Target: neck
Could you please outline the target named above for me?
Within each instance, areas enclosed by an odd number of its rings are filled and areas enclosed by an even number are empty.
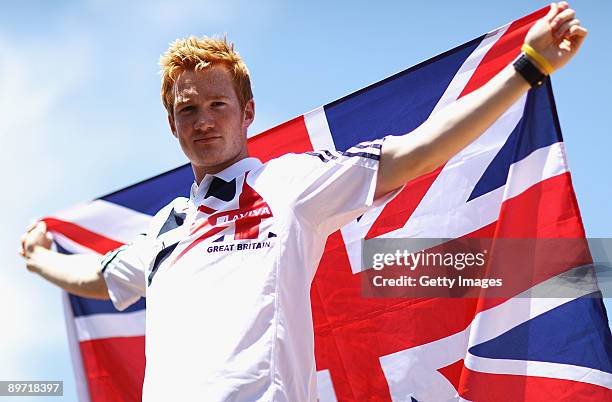
[[[213,175],[222,171],[239,161],[250,156],[246,150],[242,152],[235,157],[220,164],[211,166],[199,166],[192,163],[192,167],[194,174],[195,179],[197,184],[199,185],[206,175],[209,174]]]

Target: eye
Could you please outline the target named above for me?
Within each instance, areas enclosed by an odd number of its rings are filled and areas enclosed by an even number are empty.
[[[179,109],[179,113],[184,114],[191,112],[191,111],[195,110],[195,107],[191,105],[187,105]]]
[[[211,107],[220,107],[225,105],[225,102],[221,101],[213,101],[211,105],[213,106]]]

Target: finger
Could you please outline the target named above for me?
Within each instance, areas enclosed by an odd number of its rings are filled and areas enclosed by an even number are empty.
[[[47,228],[45,223],[41,221],[37,223],[33,230],[27,234],[37,238],[47,233]]]
[[[558,13],[559,12],[558,9],[557,3],[552,3],[551,2],[549,11],[545,17],[544,16],[545,20],[551,23],[554,18]]]
[[[35,231],[39,233],[46,233],[47,231],[47,227],[45,222],[43,221],[39,221],[35,227]]]
[[[584,40],[588,34],[588,30],[581,26],[577,25],[570,28],[570,36],[572,44],[572,51],[577,52]]]
[[[564,37],[564,38],[559,45],[559,48],[567,52],[572,52],[570,53],[576,54],[581,46],[584,40],[588,33],[586,29],[580,26],[574,26],[570,28],[570,35]]]
[[[28,233],[34,229],[37,225],[40,222],[36,220],[34,221],[32,221],[28,226],[26,230],[26,233]]]
[[[554,33],[560,26],[561,26],[568,21],[569,21],[575,18],[575,10],[571,9],[566,9],[558,14],[552,21],[551,23],[551,27]]]
[[[580,25],[580,21],[577,19],[573,19],[563,24],[555,33],[556,38],[560,38],[568,34],[572,26]]]
[[[561,2],[555,3],[555,7],[556,6],[554,15],[551,16],[549,22],[552,21],[553,18],[561,12],[569,8],[569,4],[565,1],[563,1]]]
[[[564,10],[569,8],[569,6],[568,2],[564,1],[562,1],[557,3],[558,8],[558,12],[560,12]]]
[[[20,242],[21,245],[20,250],[18,247],[19,253],[20,255],[24,257],[25,257],[25,240],[22,236],[22,238]]]
[[[588,30],[580,25],[575,25],[577,26],[572,26],[570,29],[570,37],[575,37],[584,39],[587,35],[588,34]]]

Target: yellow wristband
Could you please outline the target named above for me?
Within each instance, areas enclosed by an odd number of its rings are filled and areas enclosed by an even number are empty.
[[[544,73],[547,75],[551,75],[554,71],[554,69],[550,63],[541,55],[537,51],[527,44],[522,44],[521,51],[525,53],[528,57],[532,58],[535,62],[545,70]]]

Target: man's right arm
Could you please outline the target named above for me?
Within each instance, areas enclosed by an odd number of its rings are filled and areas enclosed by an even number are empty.
[[[108,287],[101,271],[101,255],[66,255],[50,250],[51,241],[44,222],[39,222],[34,225],[22,236],[20,254],[25,260],[27,269],[38,274],[50,282],[72,294],[89,298],[109,300]]]

